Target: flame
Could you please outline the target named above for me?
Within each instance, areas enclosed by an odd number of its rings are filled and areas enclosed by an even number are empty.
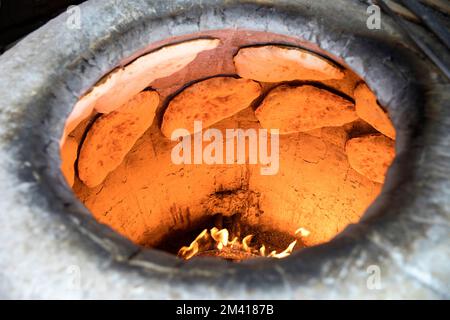
[[[249,243],[253,237],[253,235],[247,235],[242,241],[242,246],[244,250],[244,251],[249,252],[251,251],[249,244]]]
[[[267,254],[266,253],[266,247],[264,244],[257,248],[251,246],[251,242],[253,238],[252,234],[245,236],[240,242],[238,237],[234,237],[230,242],[229,238],[230,234],[226,228],[220,229],[214,227],[208,231],[208,229],[204,229],[189,246],[183,246],[179,251],[177,255],[187,260],[190,259],[201,252],[211,250],[211,246],[219,251],[222,251],[227,248],[244,252],[251,255],[280,259],[288,256],[293,252],[298,240],[293,241],[282,251],[278,253],[274,250]],[[311,232],[302,227],[296,230],[294,234],[303,237],[307,237]]]
[[[298,234],[300,234],[301,237],[305,237],[309,236],[310,232],[310,231],[305,228],[301,227],[299,228],[295,231],[296,236]]]
[[[229,233],[227,229],[222,229],[220,230],[215,227],[210,230],[211,237],[216,241],[218,250],[221,250],[228,245],[228,243]]]
[[[236,245],[238,241],[238,237],[234,237],[232,241],[229,242],[231,248],[232,248]]]
[[[204,229],[188,247],[184,246],[179,250],[178,255],[184,257],[185,259],[189,259],[196,255],[198,253],[199,249],[199,241],[202,239],[206,238],[208,234],[208,230]]]
[[[265,245],[262,245],[259,250],[259,252],[261,256],[265,256],[266,255],[265,251],[266,251]]]
[[[294,241],[290,243],[288,247],[283,251],[277,254],[276,251],[272,251],[268,256],[268,257],[279,258],[284,258],[288,256],[292,253],[293,249],[295,246],[297,242],[297,240],[294,240]]]

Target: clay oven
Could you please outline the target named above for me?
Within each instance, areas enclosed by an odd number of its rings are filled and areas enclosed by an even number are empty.
[[[450,190],[449,82],[384,13],[380,30],[367,29],[367,1],[325,0],[175,0],[145,0],[111,1],[88,1],[80,5],[80,29],[67,27],[68,13],[60,15],[0,56],[0,212],[0,224],[6,227],[0,234],[0,292],[27,298],[288,298],[423,298],[448,297],[448,226]],[[76,292],[67,289],[68,270],[80,270],[81,280]],[[367,281],[375,269],[381,272],[381,290]]]

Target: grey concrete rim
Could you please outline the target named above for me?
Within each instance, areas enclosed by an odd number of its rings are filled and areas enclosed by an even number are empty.
[[[430,63],[421,57],[388,18],[384,17],[382,30],[372,31],[365,28],[365,7],[357,1],[219,1],[88,1],[81,6],[83,28],[75,32],[66,28],[67,14],[63,14],[26,38],[0,57],[1,136],[0,143],[0,188],[6,192],[1,198],[2,224],[15,232],[0,236],[1,258],[0,293],[9,291],[12,296],[51,296],[63,292],[59,283],[47,289],[24,293],[24,285],[30,278],[20,267],[15,273],[8,264],[36,264],[38,277],[43,277],[44,269],[59,270],[70,264],[68,254],[78,258],[88,280],[101,276],[102,287],[84,284],[77,293],[84,297],[114,296],[129,297],[158,297],[152,288],[165,288],[159,294],[164,297],[184,297],[189,287],[189,297],[249,297],[286,298],[373,297],[448,297],[448,224],[450,212],[450,131],[449,86]],[[350,67],[364,79],[387,108],[397,130],[397,158],[391,168],[382,194],[365,214],[361,223],[350,227],[330,243],[305,250],[280,261],[255,260],[240,264],[232,264],[208,259],[185,262],[155,250],[141,250],[105,226],[97,223],[66,186],[59,170],[58,143],[65,119],[78,98],[104,75],[150,43],[169,37],[210,30],[236,28],[266,31],[302,38],[320,53],[328,52],[337,61]],[[379,266],[386,282],[383,290],[369,290],[366,284],[367,267]],[[50,266],[42,267],[45,260],[35,254],[38,249],[55,256],[48,259]],[[126,287],[137,283],[142,286],[139,292],[126,292]],[[48,277],[56,282],[65,275],[55,274]],[[344,6],[348,9],[340,15],[331,14]],[[33,242],[32,236],[42,239],[41,245]],[[32,276],[31,283],[39,287],[38,281]],[[119,277],[118,285],[111,283]]]

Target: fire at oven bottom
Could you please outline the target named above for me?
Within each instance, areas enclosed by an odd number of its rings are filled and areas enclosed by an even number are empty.
[[[247,259],[260,257],[275,258],[284,258],[288,256],[295,250],[306,247],[302,240],[307,237],[310,233],[306,228],[299,227],[293,235],[278,231],[272,230],[263,230],[259,227],[254,227],[241,220],[242,216],[238,213],[231,216],[225,216],[221,214],[216,214],[208,222],[204,223],[197,227],[190,230],[177,232],[162,241],[162,245],[158,248],[177,254],[181,258],[188,260],[194,257],[214,257],[237,262]],[[166,244],[171,244],[169,248]]]

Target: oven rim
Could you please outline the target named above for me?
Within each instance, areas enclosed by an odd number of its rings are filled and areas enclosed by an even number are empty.
[[[2,141],[19,165],[12,164],[12,173],[22,181],[38,186],[31,196],[23,197],[31,202],[20,205],[37,206],[73,224],[75,229],[95,242],[123,266],[137,269],[151,277],[169,277],[183,283],[196,283],[200,285],[253,286],[258,290],[280,288],[309,287],[327,277],[338,277],[336,270],[349,261],[349,256],[367,256],[365,264],[395,265],[399,268],[404,259],[397,259],[394,253],[407,250],[416,255],[416,237],[424,237],[436,225],[412,219],[414,212],[431,202],[434,206],[423,218],[445,216],[450,201],[446,174],[450,175],[449,165],[444,165],[438,170],[423,164],[423,158],[430,158],[442,163],[449,156],[437,149],[445,147],[449,133],[446,128],[450,115],[447,107],[449,99],[436,69],[421,57],[401,35],[386,16],[384,23],[387,31],[375,34],[365,30],[351,30],[351,12],[364,13],[364,4],[337,0],[332,6],[344,5],[352,6],[346,16],[350,22],[335,28],[332,21],[313,18],[325,12],[326,1],[264,1],[223,1],[219,0],[197,1],[184,0],[170,4],[164,1],[128,1],[113,8],[113,3],[89,1],[79,7],[88,14],[110,10],[111,19],[101,22],[98,30],[83,34],[79,48],[71,47],[69,52],[57,43],[61,35],[49,41],[55,45],[48,54],[66,60],[65,69],[47,77],[38,77],[46,66],[32,66],[32,62],[23,60],[27,50],[45,50],[39,41],[47,38],[52,29],[63,27],[67,14],[63,14],[26,38],[0,57],[0,64],[5,71],[16,69],[25,82],[13,84],[20,89],[29,85],[42,90],[36,95],[25,94],[20,97],[4,94],[6,110],[16,108],[21,111],[17,117],[10,116],[11,124],[20,124],[10,132],[12,138]],[[141,36],[135,35],[154,26],[177,22],[179,27],[176,31],[162,28],[150,32],[148,38],[157,41],[169,37],[186,34],[184,30],[212,27],[212,22],[201,22],[206,18],[211,18],[215,24],[220,20],[223,27],[252,26],[251,30],[262,31],[272,28],[281,34],[296,37],[302,35],[307,41],[331,54],[333,59],[348,66],[366,81],[389,112],[397,132],[396,149],[398,155],[389,171],[382,193],[366,212],[359,224],[350,226],[336,238],[327,244],[306,249],[280,261],[258,260],[235,264],[209,259],[198,259],[186,262],[164,253],[149,249],[142,250],[104,225],[97,223],[66,184],[59,169],[58,140],[65,120],[76,100],[98,80],[131,56],[145,49]],[[100,28],[113,27],[120,15],[121,10],[138,14],[139,19],[125,18],[109,36],[109,40],[99,40]],[[429,283],[405,269],[406,278],[419,282],[440,296],[447,294],[438,279]],[[408,232],[404,237],[391,235],[394,227],[416,226],[418,230]],[[430,182],[421,187],[422,171],[430,170]],[[270,14],[270,19],[256,16],[255,9],[260,14]],[[430,200],[430,183],[437,194]],[[7,76],[0,76],[0,83],[10,82]],[[119,44],[112,43],[110,39],[120,39]],[[414,202],[405,195],[415,195]],[[258,277],[247,272],[256,270]],[[310,25],[302,25],[309,20]]]

